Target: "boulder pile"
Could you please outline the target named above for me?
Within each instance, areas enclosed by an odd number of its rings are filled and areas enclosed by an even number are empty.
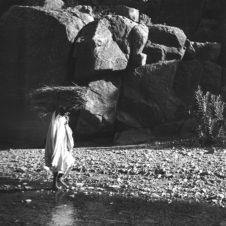
[[[47,86],[62,86],[73,87],[73,83],[86,88],[86,95],[87,101],[83,109],[72,113],[70,122],[76,138],[86,140],[109,137],[116,144],[131,144],[150,141],[163,136],[173,136],[186,137],[192,134],[194,126],[193,120],[189,117],[188,112],[194,101],[194,93],[198,86],[215,94],[222,94],[226,100],[226,75],[225,71],[226,61],[226,5],[224,0],[215,1],[211,0],[156,0],[152,1],[132,0],[119,0],[115,1],[101,0],[22,0],[18,1],[0,0],[0,104],[1,108],[0,117],[0,144],[35,147],[42,147],[45,142],[45,138],[50,117],[40,119],[36,114],[28,109],[26,105],[26,95],[33,90]]]

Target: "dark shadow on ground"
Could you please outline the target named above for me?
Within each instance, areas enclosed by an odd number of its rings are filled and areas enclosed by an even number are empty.
[[[190,225],[201,226],[220,226],[222,222],[226,221],[226,210],[218,207],[211,206],[205,203],[187,202],[175,202],[169,203],[161,201],[147,201],[136,198],[128,198],[116,196],[112,197],[108,195],[94,195],[76,194],[72,192],[58,192],[44,191],[30,192],[5,194],[0,193],[0,225],[8,226],[9,225],[60,225],[64,226],[77,225],[118,226],[127,225],[148,226],[152,225],[165,226],[186,226]]]
[[[16,178],[14,178],[10,176],[4,176],[0,175],[0,194],[3,193],[9,193],[29,191],[47,191],[51,190],[51,182],[49,181],[47,182],[43,182],[43,180],[30,181],[26,180],[20,180]]]
[[[97,149],[95,148],[110,150],[114,149],[115,150],[125,150],[137,148],[161,149],[178,148],[203,148],[212,152],[213,148],[220,149],[226,148],[226,144],[221,144],[205,146],[200,145],[197,139],[198,138],[189,138],[183,139],[176,137],[162,137],[156,138],[151,141],[147,143],[141,143],[129,145],[115,145],[112,141],[112,137],[110,136],[103,136],[95,139],[83,140],[78,140],[76,139],[75,147],[73,148],[82,148]],[[29,149],[28,147],[17,146],[2,142],[1,144],[0,142],[0,151],[2,150],[13,149]],[[43,145],[42,145],[37,148],[30,148],[33,149],[44,149],[45,147],[45,141],[43,141]]]
[[[198,140],[194,138],[182,139],[175,137],[171,138],[159,138],[147,143],[143,143],[130,145],[121,145],[119,146],[110,144],[110,143],[106,145],[95,145],[94,143],[88,142],[84,142],[76,143],[75,149],[76,147],[80,148],[85,147],[91,149],[95,149],[96,151],[96,148],[101,149],[110,150],[114,149],[115,150],[125,150],[137,148],[136,149],[142,148],[141,149],[145,148],[158,150],[159,149],[179,148],[203,148],[208,150],[214,148],[226,148],[222,146],[217,146],[201,147],[201,146],[198,142]]]

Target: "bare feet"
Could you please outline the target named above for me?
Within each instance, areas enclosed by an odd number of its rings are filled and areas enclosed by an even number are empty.
[[[67,189],[70,187],[64,182],[63,178],[63,174],[61,173],[59,173],[57,177],[57,180],[56,180],[58,184],[58,181],[61,185]]]
[[[67,189],[69,188],[69,185],[68,185],[64,182],[62,178],[59,178],[58,181],[59,182]]]
[[[53,181],[52,190],[57,191],[62,187],[60,187],[58,185],[58,173],[56,172],[54,172],[53,177]]]
[[[57,191],[61,189],[61,186],[58,185],[58,181],[56,180],[53,181],[52,190]]]
[[[52,188],[53,191],[57,191],[62,187],[56,186],[58,185],[53,185]]]

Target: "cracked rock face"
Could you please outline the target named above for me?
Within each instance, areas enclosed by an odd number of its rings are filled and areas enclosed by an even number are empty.
[[[152,127],[159,123],[174,119],[175,113],[181,102],[174,94],[172,88],[178,65],[178,61],[167,61],[154,64],[142,66],[137,68],[134,73],[127,77],[124,83],[122,94],[117,116],[118,120],[124,124],[134,128],[145,127]]]
[[[122,70],[127,67],[128,60],[125,54],[120,48],[116,41],[115,41],[112,33],[109,28],[110,25],[108,19],[103,19],[97,22],[94,22],[88,26],[85,27],[80,34],[75,43],[74,55],[75,59],[75,67],[74,80],[86,81],[90,79],[97,73],[101,74],[107,71],[111,71]]]
[[[76,14],[63,10],[55,10],[42,8],[15,6],[10,9],[1,19],[0,24],[0,53],[0,83],[5,85],[1,87],[1,102],[6,110],[1,114],[7,123],[3,122],[6,128],[4,131],[9,131],[9,136],[15,133],[19,135],[23,133],[25,137],[30,137],[31,141],[37,138],[39,145],[43,142],[43,130],[36,128],[36,131],[40,131],[40,134],[35,132],[34,128],[37,127],[47,128],[41,124],[34,121],[33,126],[30,120],[35,120],[31,112],[24,113],[24,105],[25,99],[24,97],[29,90],[45,85],[62,85],[67,82],[68,66],[68,59],[74,40],[81,28],[90,22],[90,16],[82,16],[78,13]],[[19,120],[22,125],[18,125]],[[38,144],[34,140],[33,144]]]
[[[0,35],[0,41],[5,44],[0,46],[1,53],[0,60],[1,72],[0,70],[1,79],[5,79],[5,86],[14,90],[15,95],[17,95],[14,89],[28,90],[32,88],[38,87],[42,84],[48,85],[61,84],[67,82],[67,59],[69,55],[75,38],[84,25],[92,21],[91,20],[90,16],[84,16],[80,13],[75,14],[67,11],[30,7],[21,7],[15,6],[8,11],[1,20],[0,25],[1,34]]]
[[[114,132],[114,126],[116,118],[117,106],[121,84],[121,78],[116,78],[112,76],[107,79],[97,80],[99,81],[90,82],[88,86],[88,90],[86,95],[87,97],[87,102],[84,110],[82,110],[79,116],[77,125],[76,130],[80,135],[92,135],[100,133],[109,132]]]
[[[43,144],[43,128],[47,128],[48,120],[41,123],[35,114],[26,109],[26,94],[33,89],[48,85],[70,86],[73,82],[88,88],[86,106],[80,113],[72,114],[72,126],[77,133],[83,136],[122,132],[122,136],[140,134],[139,140],[152,135],[153,129],[159,134],[166,128],[181,134],[179,130],[183,124],[183,115],[188,107],[192,104],[194,93],[199,84],[205,90],[216,94],[225,93],[225,29],[225,17],[222,13],[226,8],[222,0],[215,4],[213,0],[209,0],[207,5],[203,5],[204,1],[184,0],[141,1],[125,0],[110,1],[106,0],[40,0],[2,1],[0,3],[0,65],[0,103],[3,109],[1,115],[4,122],[0,122],[0,127],[4,132],[5,137],[13,133],[12,140],[19,136],[24,141],[26,137],[30,137],[31,143],[37,138],[39,144]],[[12,6],[17,4],[24,6]]]

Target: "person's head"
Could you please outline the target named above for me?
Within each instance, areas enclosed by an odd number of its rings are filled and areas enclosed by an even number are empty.
[[[69,123],[69,117],[70,113],[68,112],[67,111],[64,115],[64,116],[66,119],[67,123]]]
[[[63,116],[63,114],[64,116],[66,112],[67,114],[67,110],[66,107],[62,106],[59,106],[57,110],[57,114],[59,114]]]

